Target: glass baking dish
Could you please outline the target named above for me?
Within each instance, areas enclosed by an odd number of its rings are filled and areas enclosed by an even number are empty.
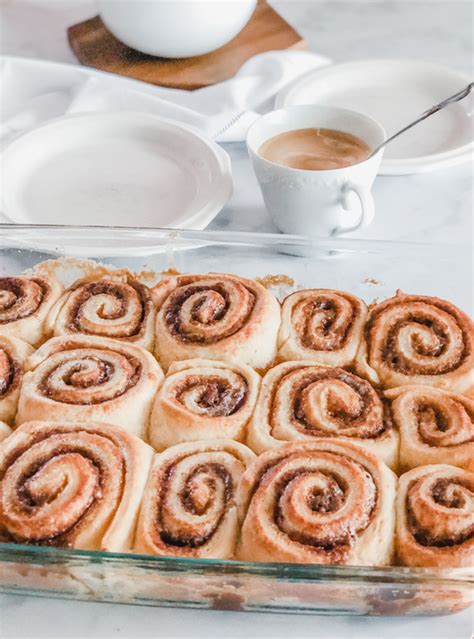
[[[249,563],[234,561],[165,558],[132,554],[120,554],[4,544],[0,544],[0,591],[33,595],[162,606],[179,606],[236,610],[369,615],[448,614],[463,609],[473,602],[473,571],[469,569],[415,569],[398,567],[378,568],[334,566]],[[294,286],[335,288],[349,291],[369,301],[392,295],[397,289],[447,298],[471,314],[473,305],[472,254],[469,246],[440,245],[337,239],[312,241],[302,237],[245,233],[179,231],[134,228],[60,227],[0,225],[0,275],[17,274],[45,260],[64,256],[85,257],[118,267],[159,272],[175,269],[181,272],[227,271],[250,277],[285,276],[273,279],[276,294],[284,295]],[[72,281],[77,275],[72,260],[64,274]]]

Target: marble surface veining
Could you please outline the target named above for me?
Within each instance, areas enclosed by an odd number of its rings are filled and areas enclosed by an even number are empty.
[[[382,636],[386,639],[440,638],[470,639],[472,628],[472,611],[467,611],[450,617],[393,619],[295,616],[165,609],[63,601],[2,595],[0,599],[0,635],[1,639],[26,638],[73,638],[218,637],[268,637],[369,638]],[[473,6],[470,0],[394,1],[283,0],[272,3],[305,37],[313,50],[328,56],[337,62],[374,57],[402,57],[441,63],[471,74],[473,70],[472,24]],[[415,176],[378,177],[374,189],[377,213],[373,225],[357,235],[371,238],[413,240],[432,242],[465,242],[472,239],[473,166],[466,164],[444,171]],[[0,53],[75,63],[64,32],[67,26],[97,14],[92,1],[60,0],[0,0]],[[235,188],[233,198],[212,224],[211,229],[275,231],[266,212],[243,145],[235,144],[227,147],[232,156]]]

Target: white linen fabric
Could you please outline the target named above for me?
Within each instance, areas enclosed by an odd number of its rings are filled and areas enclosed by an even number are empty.
[[[243,141],[250,124],[262,113],[272,108],[276,93],[295,78],[312,69],[329,64],[328,59],[310,52],[300,51],[272,51],[255,56],[246,62],[233,78],[218,84],[193,91],[164,88],[83,67],[10,56],[0,56],[0,85],[2,89],[0,120],[0,149],[21,133],[29,130],[50,119],[64,115],[84,112],[141,111],[152,113],[190,125],[219,142]]]

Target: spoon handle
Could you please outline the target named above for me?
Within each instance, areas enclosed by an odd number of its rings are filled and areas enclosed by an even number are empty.
[[[435,113],[443,109],[450,104],[461,100],[470,94],[474,87],[474,83],[472,81],[462,90],[431,107],[420,115],[417,119],[406,126],[388,138],[381,144],[373,150],[369,157],[373,157],[378,151],[390,142],[417,124],[426,119]]]

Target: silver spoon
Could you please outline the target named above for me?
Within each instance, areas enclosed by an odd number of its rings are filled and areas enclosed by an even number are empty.
[[[374,156],[378,151],[390,142],[420,122],[426,119],[435,113],[443,109],[450,104],[461,100],[470,94],[474,87],[474,83],[471,82],[462,90],[440,102],[439,104],[433,106],[423,113],[415,120],[394,134],[373,150],[369,157],[370,158]]]

